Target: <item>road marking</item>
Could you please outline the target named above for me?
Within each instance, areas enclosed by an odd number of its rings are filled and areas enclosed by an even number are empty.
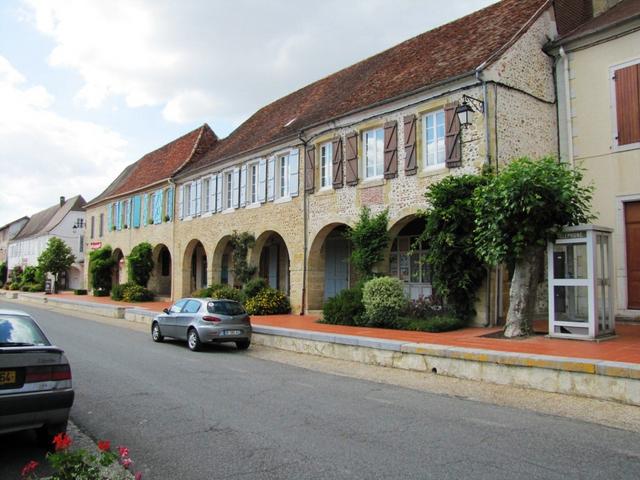
[[[248,374],[249,372],[245,370],[237,368],[226,366],[222,367],[231,371],[244,374]]]
[[[373,397],[364,397],[367,399],[376,402],[389,405],[393,405],[395,402],[389,400],[381,399]]]
[[[293,384],[309,388],[316,388],[313,385],[301,382],[296,381],[292,381]]]

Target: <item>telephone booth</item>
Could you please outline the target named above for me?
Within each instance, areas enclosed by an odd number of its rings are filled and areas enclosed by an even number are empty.
[[[555,242],[550,242],[548,246],[549,330],[550,337],[592,340],[613,334],[615,329],[614,306],[612,240],[612,229],[591,225],[580,225],[565,228],[559,235]]]

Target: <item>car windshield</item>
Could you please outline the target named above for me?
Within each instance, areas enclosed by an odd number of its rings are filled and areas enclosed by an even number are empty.
[[[212,313],[226,315],[237,315],[244,314],[245,310],[243,308],[238,302],[232,301],[216,301],[214,302],[209,302],[207,305],[207,309],[209,313]]]
[[[24,316],[8,316],[4,315],[0,317],[0,347],[7,346],[20,346],[43,345],[51,345],[43,333],[31,318]]]

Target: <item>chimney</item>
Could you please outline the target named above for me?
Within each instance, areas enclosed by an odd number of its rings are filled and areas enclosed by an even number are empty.
[[[60,196],[60,207],[63,207],[65,203],[65,198],[64,196]]]

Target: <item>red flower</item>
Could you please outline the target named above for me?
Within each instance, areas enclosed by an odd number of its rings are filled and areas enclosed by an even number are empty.
[[[109,451],[110,449],[110,441],[108,440],[100,440],[102,441],[98,441],[97,445],[99,450],[103,452]]]
[[[135,475],[135,480],[141,480],[142,478],[142,472],[137,472]]]
[[[128,469],[132,463],[132,460],[128,458],[124,458],[122,461],[122,466],[126,469]]]
[[[123,446],[119,446],[118,449],[121,458],[125,458],[129,456],[129,450],[128,448]]]
[[[38,462],[31,460],[24,466],[21,472],[21,475],[23,478],[28,476],[29,475],[36,469],[39,464]]]
[[[57,451],[66,449],[71,445],[72,441],[71,437],[69,437],[66,433],[62,432],[62,433],[57,434],[54,438],[52,443],[55,445],[55,450]]]

